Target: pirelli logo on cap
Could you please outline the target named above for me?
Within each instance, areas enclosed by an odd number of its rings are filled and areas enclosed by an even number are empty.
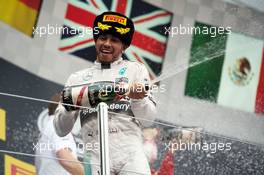
[[[103,17],[103,21],[106,22],[117,22],[118,23],[126,26],[127,22],[127,19],[124,17],[116,15],[104,15]]]

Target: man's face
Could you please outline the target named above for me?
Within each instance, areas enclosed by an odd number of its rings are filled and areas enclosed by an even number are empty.
[[[125,46],[121,41],[120,39],[109,34],[105,35],[100,35],[95,43],[97,57],[97,61],[101,62],[105,62],[109,63],[114,61],[118,59],[121,55],[123,50],[125,50],[126,47]]]

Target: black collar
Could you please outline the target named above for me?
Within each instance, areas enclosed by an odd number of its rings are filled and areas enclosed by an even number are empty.
[[[119,59],[113,62],[109,63],[105,63],[97,62],[97,59],[94,63],[95,67],[98,69],[110,69],[121,63],[122,63],[123,58],[121,56]]]
[[[109,63],[101,63],[101,69],[110,69],[111,68],[111,64]]]

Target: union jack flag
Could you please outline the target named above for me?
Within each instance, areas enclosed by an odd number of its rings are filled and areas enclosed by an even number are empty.
[[[169,12],[141,0],[69,0],[63,27],[64,31],[67,29],[68,32],[64,32],[62,34],[59,50],[85,59],[93,62],[96,58],[93,37],[92,32],[87,29],[92,28],[93,26],[93,22],[96,16],[106,11],[115,11],[124,14],[133,20],[135,27],[135,33],[131,44],[123,56],[126,59],[142,62],[148,68],[151,78],[154,78],[160,74],[165,54],[168,36],[165,33],[165,27],[170,27],[173,14]],[[86,30],[76,30],[85,28],[86,26]]]

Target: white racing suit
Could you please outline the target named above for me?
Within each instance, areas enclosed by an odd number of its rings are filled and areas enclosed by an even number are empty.
[[[142,133],[141,126],[150,125],[155,117],[156,109],[152,96],[150,94],[143,99],[138,100],[130,99],[127,97],[113,103],[109,105],[109,140],[110,162],[111,174],[126,175],[130,175],[143,174],[150,175],[150,168],[146,157],[143,151],[142,140]],[[83,109],[79,111],[66,111],[64,107],[60,104],[55,113],[54,125],[59,136],[63,136],[67,134],[71,131],[77,117],[80,116],[82,126],[81,131],[86,150],[85,149],[84,163],[86,171],[86,174],[99,175],[100,173],[100,166],[99,155],[100,149],[98,141],[98,129],[97,114],[94,110],[88,109]],[[102,69],[101,64],[97,62],[90,68],[78,72],[71,75],[67,81],[66,86],[73,86],[81,84],[103,81],[109,81],[129,84],[136,83],[140,83],[144,84],[149,83],[149,75],[144,65],[136,62],[127,61],[121,58],[112,63],[108,69]],[[149,121],[139,120],[142,118]]]

